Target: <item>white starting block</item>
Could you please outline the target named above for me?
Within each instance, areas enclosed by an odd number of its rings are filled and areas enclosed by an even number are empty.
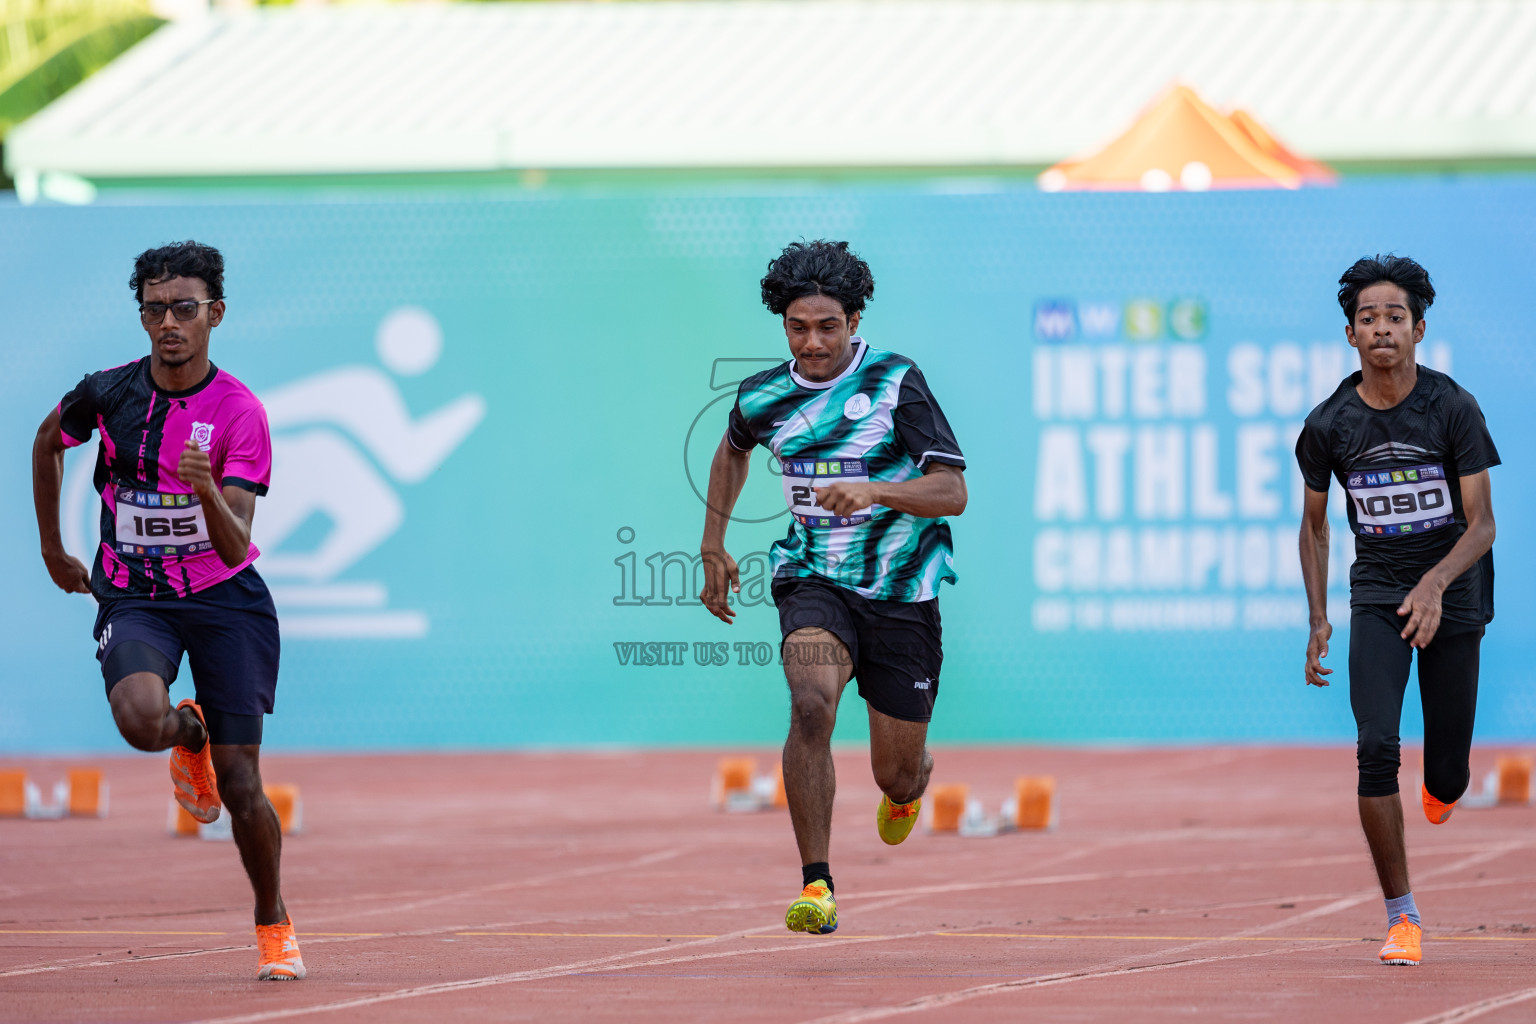
[[[988,814],[981,799],[969,795],[969,787],[963,783],[934,787],[930,794],[929,831],[939,833],[950,832],[966,838],[986,838],[1013,831],[1052,831],[1057,825],[1057,804],[1055,798],[1055,778],[1048,776],[1030,776],[1016,779],[1014,796],[1003,802],[997,815]]]
[[[168,802],[167,833],[174,836],[193,836],[212,841],[233,841],[231,816],[222,807],[217,818],[211,823],[200,823],[178,804],[173,795]],[[278,818],[281,832],[285,835],[301,833],[303,829],[303,805],[299,787],[291,784],[269,784],[264,786],[264,790]]]
[[[1471,809],[1486,809],[1501,805],[1523,805],[1536,804],[1532,782],[1534,758],[1528,756],[1499,756],[1495,768],[1486,774],[1481,792],[1468,791],[1458,803],[1462,806]]]
[[[737,813],[745,813],[787,806],[781,765],[772,774],[757,774],[755,758],[724,758],[719,761],[711,786],[711,805],[714,809]]]
[[[44,799],[44,790],[21,770],[0,772],[0,817],[22,817],[33,820],[58,820],[69,816],[106,818],[108,812],[109,789],[99,769],[70,769],[66,779],[55,782],[51,789],[51,799]]]

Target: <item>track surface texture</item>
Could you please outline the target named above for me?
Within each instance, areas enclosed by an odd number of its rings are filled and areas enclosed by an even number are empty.
[[[1385,916],[1355,816],[1353,752],[1346,749],[1205,748],[1148,750],[939,748],[933,783],[962,782],[995,808],[1021,773],[1057,776],[1061,824],[1054,832],[969,840],[917,831],[899,848],[884,847],[873,829],[877,793],[863,750],[841,750],[832,857],[841,927],[828,938],[787,933],[781,918],[800,883],[787,813],[725,814],[706,806],[716,752],[268,757],[265,778],[302,787],[306,831],[286,840],[284,888],[311,976],[302,983],[258,983],[249,893],[232,844],[166,835],[169,784],[163,757],[100,759],[113,789],[108,820],[0,821],[0,1020],[9,1021],[454,1021],[580,1020],[1181,1022],[1536,1022],[1536,808],[1459,809],[1446,826],[1430,827],[1413,799],[1406,808],[1414,889],[1427,926],[1424,964],[1416,969],[1377,964]],[[72,761],[14,760],[48,788]],[[1475,780],[1491,766],[1495,750],[1474,750]],[[1404,789],[1416,795],[1412,753],[1405,758]]]

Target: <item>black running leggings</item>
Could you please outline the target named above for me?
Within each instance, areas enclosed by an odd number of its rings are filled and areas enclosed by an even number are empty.
[[[1379,797],[1397,794],[1400,753],[1399,724],[1413,649],[1400,635],[1407,618],[1398,616],[1395,607],[1369,605],[1352,608],[1349,660],[1351,704],[1358,726],[1359,797]],[[1418,653],[1418,673],[1425,732],[1424,783],[1431,795],[1447,804],[1461,798],[1470,780],[1469,759],[1477,695],[1480,643],[1485,628],[1443,621],[1432,642]]]

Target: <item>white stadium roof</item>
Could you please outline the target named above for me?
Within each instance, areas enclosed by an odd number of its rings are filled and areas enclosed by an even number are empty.
[[[1245,105],[1297,150],[1323,159],[1376,161],[1536,155],[1536,1],[1508,0],[943,0],[707,2],[282,7],[209,15],[168,25],[11,133],[5,151],[11,171],[63,171],[89,177],[156,177],[581,168],[975,167],[1049,164],[1104,143],[1175,78],[1191,84],[1218,106]]]

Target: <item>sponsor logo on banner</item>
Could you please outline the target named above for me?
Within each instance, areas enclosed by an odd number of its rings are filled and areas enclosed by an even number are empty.
[[[1157,341],[1168,335],[1177,340],[1194,341],[1202,339],[1208,330],[1208,308],[1203,299],[1186,297],[1167,301],[1145,298],[1135,299],[1122,304],[1100,301],[1078,301],[1058,298],[1040,301],[1034,307],[1033,333],[1036,340],[1044,342],[1067,342],[1077,338],[1107,340],[1123,337],[1133,341]]]

